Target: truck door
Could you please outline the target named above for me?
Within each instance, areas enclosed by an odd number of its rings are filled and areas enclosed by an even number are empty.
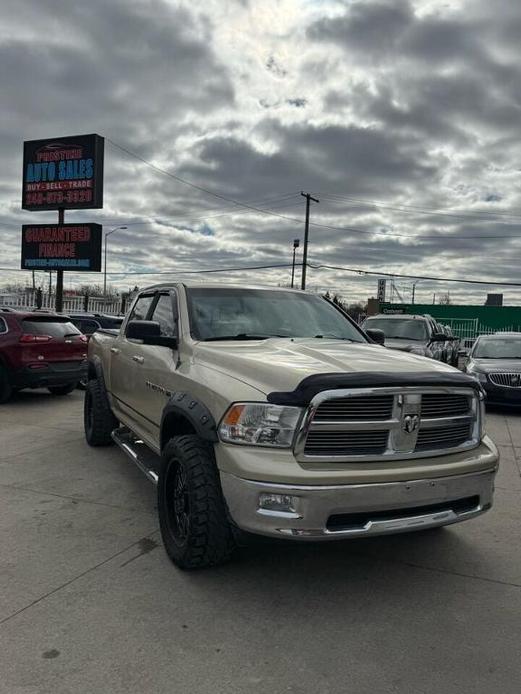
[[[140,345],[140,359],[135,368],[137,374],[136,381],[138,385],[139,401],[136,407],[143,416],[141,425],[154,440],[159,443],[159,434],[161,418],[164,407],[170,396],[172,385],[176,378],[176,370],[178,362],[178,350],[168,346],[146,345]],[[153,306],[149,320],[156,321],[160,324],[162,337],[178,338],[178,323],[177,300],[176,292],[172,290],[159,292]]]
[[[118,402],[118,406],[127,418],[135,422],[137,418],[136,406],[139,399],[137,390],[141,388],[141,372],[138,368],[142,356],[141,352],[143,345],[136,341],[128,340],[126,336],[126,329],[130,320],[146,320],[151,313],[154,300],[156,296],[156,292],[148,292],[138,297],[123,328],[111,347],[111,363],[110,376],[111,392]]]

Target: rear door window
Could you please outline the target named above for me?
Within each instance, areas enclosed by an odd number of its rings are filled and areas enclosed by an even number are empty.
[[[159,296],[151,320],[159,322],[162,336],[169,337],[176,337],[176,327],[172,305],[172,297],[168,294],[163,294]]]
[[[48,335],[54,338],[63,338],[67,336],[80,335],[81,333],[73,323],[67,320],[61,320],[54,318],[34,318],[22,320],[22,329],[24,334],[41,335]]]

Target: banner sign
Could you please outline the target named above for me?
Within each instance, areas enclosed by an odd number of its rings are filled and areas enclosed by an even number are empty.
[[[28,141],[24,142],[23,175],[22,208],[28,210],[44,210],[101,208],[103,204],[103,174],[104,138],[92,134],[60,138]]]
[[[22,245],[21,268],[31,270],[101,271],[102,225],[91,223],[86,224],[56,224],[22,225]]]
[[[386,280],[384,279],[379,279],[378,282],[377,300],[381,303],[385,302],[386,296]]]

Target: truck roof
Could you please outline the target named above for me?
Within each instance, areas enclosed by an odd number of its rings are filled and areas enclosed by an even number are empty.
[[[302,290],[276,286],[264,285],[246,284],[219,282],[203,282],[194,280],[194,281],[171,282],[158,284],[143,288],[140,292],[152,290],[175,288],[177,286],[182,285],[187,288],[202,288],[215,289],[219,288],[234,289],[249,289],[275,291],[302,292]]]

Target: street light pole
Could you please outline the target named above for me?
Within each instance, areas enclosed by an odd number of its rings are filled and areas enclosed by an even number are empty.
[[[107,285],[107,237],[111,234],[118,230],[123,230],[129,228],[126,226],[119,226],[111,229],[105,234],[104,245],[104,277],[103,294],[106,299]]]
[[[292,290],[294,287],[295,261],[296,257],[296,250],[299,246],[300,244],[300,240],[298,239],[294,239],[293,244],[293,256],[292,267],[291,286]]]

